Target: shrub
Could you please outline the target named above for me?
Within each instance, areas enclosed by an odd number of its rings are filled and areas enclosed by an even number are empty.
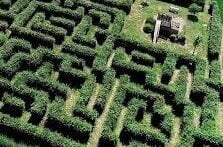
[[[188,9],[190,10],[188,11],[195,15],[197,13],[203,10],[202,9],[199,5],[198,5],[195,3],[194,3],[190,5]]]

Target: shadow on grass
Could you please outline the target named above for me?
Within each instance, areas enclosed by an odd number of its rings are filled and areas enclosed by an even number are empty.
[[[196,22],[198,22],[198,17],[194,15],[190,15],[192,14],[188,15],[188,19],[191,21]]]

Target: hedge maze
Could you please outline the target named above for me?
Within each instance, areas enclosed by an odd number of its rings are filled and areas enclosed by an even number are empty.
[[[49,146],[122,146],[126,145],[135,146],[223,146],[223,88],[221,72],[221,51],[218,39],[210,32],[210,43],[208,53],[208,59],[204,59],[188,54],[180,54],[171,52],[164,49],[146,45],[120,35],[126,17],[129,13],[134,0],[119,1],[115,0],[1,0],[0,5],[0,120],[0,133],[14,140],[28,145]],[[214,4],[213,11],[213,17],[210,27],[210,31],[219,25],[218,7]],[[218,37],[221,37],[221,30],[219,26]]]

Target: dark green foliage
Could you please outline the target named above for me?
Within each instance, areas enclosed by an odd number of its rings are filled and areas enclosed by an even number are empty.
[[[190,5],[188,9],[190,10],[188,11],[195,15],[197,13],[203,10],[202,9],[199,5],[198,5],[195,3],[194,3]]]

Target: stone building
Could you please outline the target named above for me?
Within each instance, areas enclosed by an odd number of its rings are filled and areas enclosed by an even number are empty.
[[[158,38],[160,37],[158,36],[163,36],[168,38],[169,36],[173,34],[177,35],[181,33],[183,30],[184,25],[185,27],[185,23],[183,19],[179,17],[175,17],[169,14],[158,14],[156,18],[156,23],[154,33],[153,39],[153,43],[156,43]]]

